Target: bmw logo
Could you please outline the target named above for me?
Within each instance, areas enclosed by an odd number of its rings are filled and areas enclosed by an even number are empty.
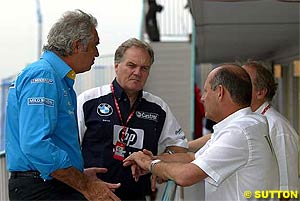
[[[112,114],[113,113],[113,109],[112,108],[109,104],[105,103],[101,103],[97,108],[97,113],[101,116],[108,116]]]

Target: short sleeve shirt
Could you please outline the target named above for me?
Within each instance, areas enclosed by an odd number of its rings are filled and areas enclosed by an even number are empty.
[[[269,127],[269,132],[276,156],[278,162],[280,179],[280,190],[300,190],[300,176],[298,167],[299,161],[299,136],[295,130],[286,118],[271,106],[269,109],[265,110],[268,106],[270,103],[266,102],[258,108],[256,113],[262,114],[264,109],[265,111],[264,114],[267,118],[268,123]]]
[[[206,187],[205,185],[206,200],[247,200],[244,196],[244,191],[251,190],[249,191],[272,189],[278,189],[278,169],[272,147],[268,139],[268,132],[266,120],[263,116],[252,113],[249,107],[240,110],[232,114],[214,126],[214,132],[211,138],[202,149],[195,153],[196,159],[192,162],[204,171],[209,176],[205,179]]]

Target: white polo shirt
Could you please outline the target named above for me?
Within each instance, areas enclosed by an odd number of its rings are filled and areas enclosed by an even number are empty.
[[[211,138],[202,149],[196,152],[193,163],[202,169],[205,173],[209,175],[205,180],[205,200],[250,200],[244,197],[244,191],[250,191],[253,193],[257,190],[271,190],[278,189],[279,185],[278,176],[278,167],[268,135],[267,123],[265,117],[251,112],[250,106],[232,114],[214,126],[214,132]]]
[[[272,107],[268,108],[269,103],[266,102],[258,108],[255,112],[261,114],[265,111],[264,115],[266,115],[269,126],[269,132],[270,136],[278,163],[279,168],[279,172],[280,190],[300,190],[300,183],[298,166],[299,162],[298,152],[299,148],[299,136],[295,130],[291,125],[287,119]]]

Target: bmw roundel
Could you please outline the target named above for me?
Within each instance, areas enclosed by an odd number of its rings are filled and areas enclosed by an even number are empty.
[[[110,104],[105,103],[101,103],[97,108],[97,113],[101,116],[108,116],[112,114],[113,112],[113,110],[112,106],[108,105]]]

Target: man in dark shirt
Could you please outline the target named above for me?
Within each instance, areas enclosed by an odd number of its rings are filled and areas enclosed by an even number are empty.
[[[85,167],[104,167],[108,169],[108,173],[99,175],[101,179],[107,182],[114,182],[121,183],[121,187],[114,193],[123,200],[145,200],[145,196],[150,194],[150,174],[144,176],[137,181],[133,180],[130,167],[123,167],[123,160],[132,153],[144,149],[150,150],[157,155],[159,147],[166,152],[182,152],[186,151],[187,143],[184,133],[167,105],[162,99],[142,90],[149,75],[151,66],[154,61],[154,54],[152,49],[149,44],[134,38],[126,41],[119,46],[115,53],[115,67],[116,77],[111,84],[94,88],[83,92],[78,98],[78,115],[79,127],[82,143],[82,149]]]

